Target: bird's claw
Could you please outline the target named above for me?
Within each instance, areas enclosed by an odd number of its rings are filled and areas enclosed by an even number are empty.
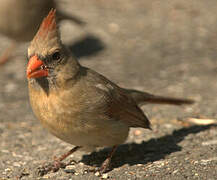
[[[102,176],[103,174],[103,173],[107,172],[110,165],[110,159],[106,159],[102,164],[101,167],[91,167],[85,170],[87,173],[93,172],[94,173],[98,173],[97,177],[98,176]]]
[[[48,174],[47,173],[52,171],[53,172],[57,172],[60,168],[64,168],[66,165],[60,161],[55,160],[54,162],[47,164],[41,167],[38,167],[38,171],[37,173],[41,176],[46,175],[44,174]]]

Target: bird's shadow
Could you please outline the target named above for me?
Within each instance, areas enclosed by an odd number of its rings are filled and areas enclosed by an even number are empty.
[[[69,43],[68,47],[76,58],[79,59],[83,57],[96,55],[96,54],[105,49],[106,46],[105,45],[99,38],[93,35],[89,34],[86,35],[86,36],[76,41],[71,44]]]
[[[130,166],[138,164],[146,164],[150,162],[152,162],[163,159],[164,158],[168,155],[174,152],[181,151],[182,147],[177,144],[182,141],[187,135],[191,134],[195,134],[210,128],[217,125],[213,125],[201,126],[196,125],[187,128],[183,128],[178,130],[175,130],[172,134],[161,137],[160,138],[152,139],[146,142],[143,142],[140,144],[133,143],[120,145],[117,150],[112,160],[111,169],[120,167],[124,165],[125,164],[129,164]],[[107,158],[108,154],[111,150],[110,148],[106,148],[104,149],[103,149],[98,152],[94,152],[89,155],[84,155],[81,161],[82,162],[87,165],[99,167],[106,158]]]

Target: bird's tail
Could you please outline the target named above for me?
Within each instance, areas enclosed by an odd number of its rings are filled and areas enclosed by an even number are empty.
[[[163,96],[153,95],[145,92],[134,90],[129,89],[125,89],[128,94],[134,99],[137,104],[141,106],[145,104],[163,104],[178,105],[189,104],[193,104],[194,102],[194,100],[182,98],[165,97]]]

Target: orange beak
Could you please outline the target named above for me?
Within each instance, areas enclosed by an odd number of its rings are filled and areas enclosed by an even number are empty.
[[[35,55],[33,56],[29,59],[29,61],[27,67],[27,73],[26,71],[27,78],[35,78],[44,77],[48,76],[48,71],[45,66],[43,62],[44,61],[42,61]]]

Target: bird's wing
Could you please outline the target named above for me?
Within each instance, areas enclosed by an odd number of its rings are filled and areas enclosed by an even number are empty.
[[[107,84],[101,84],[97,86],[98,90],[104,91],[103,92],[107,98],[106,99],[107,108],[106,113],[111,117],[114,119],[122,121],[128,125],[130,127],[135,127],[150,128],[150,123],[148,119],[141,109],[137,106],[136,102],[132,99],[132,97],[127,95],[123,90],[111,82],[107,82]]]

